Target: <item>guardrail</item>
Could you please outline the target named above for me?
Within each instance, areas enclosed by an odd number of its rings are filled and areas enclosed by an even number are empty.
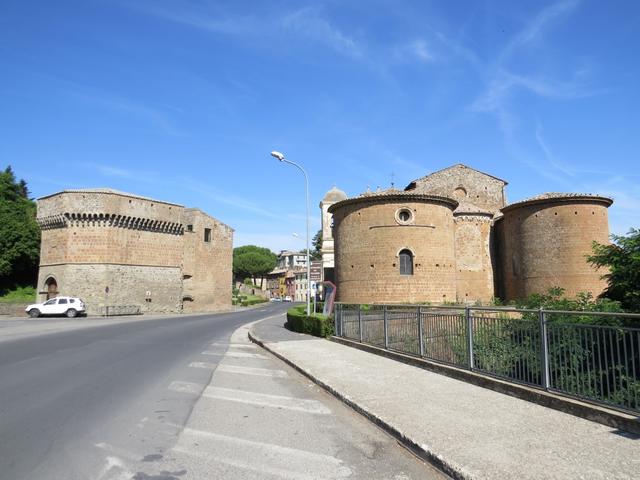
[[[336,303],[335,330],[337,336],[497,377],[505,380],[555,392],[623,410],[640,414],[640,314],[575,311],[533,310],[498,307],[482,307],[395,305],[363,305]]]

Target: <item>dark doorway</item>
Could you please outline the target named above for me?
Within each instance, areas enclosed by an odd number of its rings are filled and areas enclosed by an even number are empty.
[[[52,277],[50,277],[45,281],[46,293],[47,297],[45,298],[48,300],[57,296],[58,294],[58,288],[56,280]]]

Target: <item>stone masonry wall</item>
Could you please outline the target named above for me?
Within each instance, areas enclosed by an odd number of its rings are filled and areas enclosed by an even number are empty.
[[[41,267],[38,280],[39,291],[46,291],[45,280],[53,275],[58,285],[59,295],[80,297],[85,301],[88,314],[103,314],[103,306],[132,305],[139,306],[142,313],[168,313],[181,311],[182,282],[180,269],[175,267],[158,267],[96,264],[69,264]],[[105,287],[109,287],[108,294]]]
[[[413,192],[450,197],[460,202],[469,202],[495,213],[506,204],[504,189],[506,182],[463,165],[456,165],[416,180],[407,189],[413,188]]]
[[[455,223],[456,284],[457,294],[457,301],[462,303],[489,302],[494,296],[494,284],[490,242],[491,234],[491,216],[483,215],[454,215]]]
[[[185,231],[184,284],[184,300],[183,304],[185,312],[192,312],[216,310],[231,308],[233,229],[197,209],[186,209],[183,220],[185,225],[191,225],[192,231]],[[209,228],[211,232],[211,238],[210,242],[205,242],[204,235],[205,228]]]
[[[371,198],[358,203],[339,203],[333,206],[336,276],[338,301],[353,303],[378,303],[433,302],[454,301],[456,294],[455,279],[454,228],[452,212],[454,206],[435,201],[411,199],[397,199]],[[397,253],[406,248],[414,253],[414,275],[400,275]],[[409,208],[414,216],[413,224],[401,225],[396,221],[396,212],[401,208]]]
[[[199,311],[229,308],[231,296],[232,229],[196,209],[185,210],[182,206],[109,190],[98,189],[94,190],[65,191],[38,200],[38,221],[42,229],[41,258],[38,289],[42,301],[46,296],[46,280],[51,276],[55,277],[60,295],[80,296],[87,302],[91,313],[99,313],[104,305],[138,305],[143,312],[181,312],[184,292],[189,291],[189,296],[194,299],[185,310]],[[201,233],[196,238],[196,233],[185,234],[185,219],[193,223]],[[212,241],[206,244],[202,240],[204,228],[211,228]]]

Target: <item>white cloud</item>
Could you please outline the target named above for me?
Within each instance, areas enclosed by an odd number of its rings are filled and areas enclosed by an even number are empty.
[[[295,31],[309,38],[325,44],[340,54],[356,58],[360,58],[364,56],[362,47],[352,38],[342,32],[319,13],[318,9],[311,7],[307,7],[287,15],[283,18],[281,23],[284,28]]]
[[[573,11],[579,4],[581,0],[563,0],[552,4],[543,9],[529,21],[519,33],[515,35],[502,52],[497,63],[502,63],[506,60],[521,47],[535,42],[541,36],[545,29],[557,19]]]
[[[400,61],[417,60],[422,63],[426,63],[434,61],[434,57],[426,41],[422,39],[417,39],[410,42],[397,46],[394,50],[394,58]]]

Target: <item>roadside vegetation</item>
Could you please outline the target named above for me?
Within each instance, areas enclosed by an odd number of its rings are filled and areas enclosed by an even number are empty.
[[[320,337],[327,337],[334,334],[334,327],[333,318],[326,316],[321,313],[313,313],[309,316],[306,315],[306,305],[300,305],[290,308],[287,312],[287,321],[285,327],[295,332],[308,334]],[[319,304],[315,307],[319,310],[322,310],[322,304]]]
[[[262,288],[263,278],[274,269],[277,263],[277,256],[267,248],[260,247],[253,245],[249,245],[234,248],[233,253],[233,274],[235,279],[241,281],[245,281],[245,279],[252,279],[252,283],[257,285],[257,279],[260,279],[260,283],[259,288]]]
[[[608,281],[608,286],[602,296],[619,302],[622,308],[629,312],[640,312],[640,229],[631,229],[626,236],[612,235],[613,243],[605,245],[594,242],[593,246],[594,254],[588,257],[589,263],[598,268],[605,268],[610,271],[602,276]]]
[[[26,182],[22,180],[17,180],[9,165],[4,171],[0,171],[0,301],[6,302],[13,301],[33,301],[35,297],[35,288],[39,261],[40,239],[40,229],[36,222],[36,203],[29,198],[29,193]]]
[[[36,296],[36,288],[32,286],[26,286],[22,287],[16,287],[12,289],[6,291],[0,298],[0,303],[34,303]]]
[[[261,303],[264,303],[268,301],[265,297],[243,293],[237,288],[233,288],[232,293],[232,305],[248,306]]]

